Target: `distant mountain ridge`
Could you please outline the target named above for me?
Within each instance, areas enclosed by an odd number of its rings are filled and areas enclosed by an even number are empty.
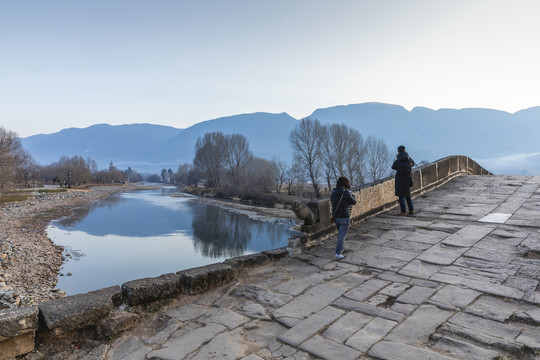
[[[404,144],[417,162],[423,160],[431,161],[453,154],[465,154],[480,162],[484,161],[492,166],[491,171],[498,173],[540,174],[540,163],[534,160],[540,157],[540,147],[537,140],[540,135],[540,106],[519,111],[513,114],[499,110],[475,108],[434,110],[422,107],[416,107],[409,111],[401,106],[381,103],[363,103],[337,106],[315,110],[309,117],[320,120],[322,124],[343,123],[358,130],[365,137],[373,135],[384,140],[392,152],[399,144]],[[179,165],[193,160],[196,139],[207,132],[220,131],[227,134],[238,133],[245,135],[255,156],[271,159],[275,158],[290,162],[292,154],[288,139],[289,133],[299,121],[286,113],[274,114],[260,113],[234,115],[201,122],[185,129],[149,124],[113,125],[99,124],[82,129],[72,128],[45,135],[36,135],[21,139],[24,146],[41,165],[58,161],[60,157],[77,155],[94,159],[102,169],[111,161],[121,169],[129,166],[140,172],[158,172],[164,168],[176,170]]]

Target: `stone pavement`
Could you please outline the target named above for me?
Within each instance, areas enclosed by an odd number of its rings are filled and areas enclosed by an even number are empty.
[[[356,223],[352,226],[346,242],[347,258],[341,261],[333,260],[335,237],[320,245],[273,263],[243,270],[234,282],[198,296],[183,296],[164,307],[134,330],[94,350],[93,357],[108,359],[238,359],[249,360],[272,359],[394,359],[398,360],[489,359],[540,359],[540,177],[508,176],[462,176],[414,200],[417,216],[396,216],[393,210]]]

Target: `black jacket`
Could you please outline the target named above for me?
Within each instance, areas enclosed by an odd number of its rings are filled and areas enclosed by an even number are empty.
[[[331,193],[332,215],[336,218],[349,218],[351,214],[352,205],[356,204],[356,200],[354,195],[351,191],[341,187],[339,188],[334,188]]]
[[[413,159],[409,157],[408,152],[398,154],[392,166],[392,170],[396,170],[395,179],[395,195],[399,197],[402,196],[410,195],[410,189],[411,169],[415,164]]]

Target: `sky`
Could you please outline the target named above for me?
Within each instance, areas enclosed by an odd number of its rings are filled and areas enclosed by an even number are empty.
[[[48,0],[0,0],[0,126],[18,133],[21,137],[102,123],[116,124],[149,123],[185,128],[199,122],[224,116],[256,112],[287,113],[298,119],[308,116],[318,108],[375,101],[400,105],[410,110],[418,105],[434,109],[480,107],[513,112],[540,104],[540,1],[534,0],[263,0],[158,0]]]

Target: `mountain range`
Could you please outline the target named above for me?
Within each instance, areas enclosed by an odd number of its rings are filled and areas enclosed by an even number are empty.
[[[380,103],[364,103],[318,109],[308,116],[325,124],[340,123],[356,129],[366,138],[371,135],[384,140],[391,152],[403,143],[415,161],[433,161],[449,155],[460,154],[469,156],[494,173],[515,174],[540,174],[540,146],[538,142],[540,135],[540,106],[519,111],[513,114],[499,110],[475,108],[434,110],[422,107],[416,107],[409,111],[402,106]],[[23,145],[38,163],[45,165],[59,160],[61,156],[70,156],[78,155],[95,160],[101,168],[106,168],[111,161],[121,169],[130,167],[142,173],[157,172],[164,168],[175,170],[180,164],[193,162],[196,139],[207,132],[220,131],[226,134],[241,133],[248,139],[250,148],[255,156],[269,159],[276,158],[290,163],[292,152],[288,139],[289,133],[300,121],[287,114],[253,113],[225,117],[201,122],[185,129],[180,129],[168,126],[145,124],[117,125],[99,124],[84,128],[68,128],[52,134],[40,134],[21,139]]]

